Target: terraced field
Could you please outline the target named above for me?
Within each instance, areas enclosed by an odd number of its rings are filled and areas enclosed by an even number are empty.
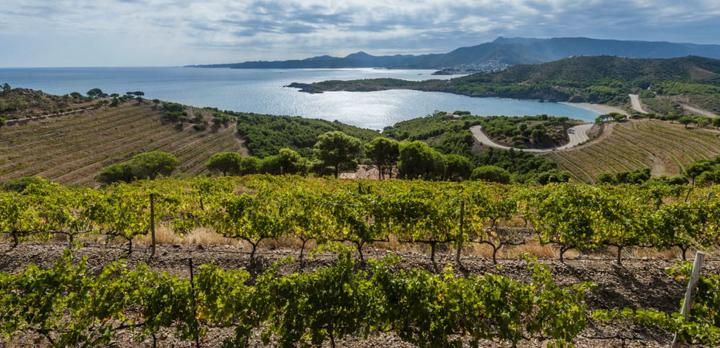
[[[685,129],[682,125],[656,120],[635,120],[630,122],[615,124],[606,131],[602,138],[571,150],[543,154],[558,163],[561,168],[570,172],[576,180],[591,182],[601,173],[629,171],[644,168],[651,168],[653,175],[674,175],[682,173],[685,166],[697,160],[711,158],[720,155],[720,132],[702,129]]]
[[[57,118],[0,128],[0,181],[24,176],[39,175],[62,183],[75,184],[93,184],[95,175],[104,166],[127,159],[138,153],[153,150],[161,150],[175,154],[180,162],[177,174],[197,174],[205,171],[204,163],[213,153],[221,151],[237,151],[246,152],[241,140],[236,135],[235,126],[214,129],[210,127],[205,131],[197,131],[187,125],[180,131],[172,124],[165,124],[161,121],[162,113],[149,105],[130,102],[114,108],[105,108]]]

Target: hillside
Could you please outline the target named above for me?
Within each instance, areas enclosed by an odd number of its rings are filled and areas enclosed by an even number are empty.
[[[654,175],[681,175],[687,165],[697,160],[713,158],[720,154],[720,133],[714,130],[698,129],[686,129],[682,125],[656,120],[640,120],[611,125],[598,140],[571,150],[552,152],[542,156],[558,163],[559,167],[570,172],[573,177],[581,181],[591,182],[603,173],[614,173],[649,168]]]
[[[0,116],[6,120],[19,119],[68,112],[93,107],[96,101],[89,98],[78,95],[72,96],[68,95],[62,96],[58,96],[47,94],[41,91],[21,88],[13,88],[15,89],[0,90]]]
[[[499,72],[479,73],[445,81],[438,80],[412,81],[393,79],[377,79],[342,81],[325,81],[308,84],[295,83],[290,85],[305,92],[316,93],[327,91],[370,91],[394,89],[412,89],[424,91],[440,91],[478,97],[502,97],[559,101],[603,103],[622,105],[628,103],[628,93],[642,93],[644,97],[651,98],[668,95],[683,96],[691,96],[705,101],[704,107],[714,109],[720,90],[720,60],[698,57],[689,57],[666,59],[633,59],[608,56],[588,57],[582,56],[569,58],[547,63],[534,65],[518,65]]]
[[[683,43],[592,39],[590,38],[558,38],[544,39],[522,38],[506,38],[500,37],[493,41],[473,46],[459,48],[447,53],[418,55],[374,56],[361,51],[342,57],[321,56],[298,60],[272,61],[256,61],[237,63],[206,65],[196,65],[192,67],[217,68],[249,68],[253,69],[274,68],[355,68],[366,67],[389,68],[436,69],[460,67],[470,70],[493,70],[509,65],[543,63],[573,56],[588,56],[607,55],[634,58],[669,58],[693,55],[720,59],[720,45],[702,45]]]
[[[153,150],[167,151],[176,155],[180,162],[178,174],[197,174],[205,171],[205,161],[214,153],[221,151],[245,151],[241,141],[236,135],[235,126],[215,128],[199,131],[188,125],[180,129],[175,125],[163,121],[163,112],[146,101],[142,104],[130,101],[113,108],[109,107],[56,118],[30,122],[26,124],[0,127],[0,181],[24,176],[39,175],[62,183],[75,184],[93,184],[95,174],[104,166],[125,160],[138,153]]]

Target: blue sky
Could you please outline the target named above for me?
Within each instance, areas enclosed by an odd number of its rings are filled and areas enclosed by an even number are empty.
[[[195,64],[299,58],[322,54],[343,55],[360,50],[375,54],[443,52],[492,40],[498,36],[553,37],[588,37],[720,44],[720,0],[509,0],[438,0],[422,1],[400,0],[270,0],[264,1],[242,0],[1,0],[0,5],[0,67],[53,66],[146,66]]]

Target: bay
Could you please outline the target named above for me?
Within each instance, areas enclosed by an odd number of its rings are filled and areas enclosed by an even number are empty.
[[[100,88],[107,93],[121,93],[139,90],[145,92],[147,98],[154,98],[198,106],[208,106],[228,110],[277,115],[287,115],[326,119],[373,129],[381,129],[397,122],[430,114],[436,111],[466,110],[478,115],[501,115],[516,116],[546,114],[590,121],[594,120],[599,113],[565,104],[503,98],[476,98],[446,93],[399,90],[371,92],[328,92],[320,94],[300,93],[297,89],[284,87],[293,82],[306,83],[327,80],[341,80],[379,78],[397,78],[409,80],[446,79],[454,76],[431,75],[432,70],[344,69],[215,69],[171,67],[121,68],[22,68],[0,69],[0,83],[6,82],[15,87],[38,89],[53,94],[64,94],[76,91],[83,93],[92,88]]]

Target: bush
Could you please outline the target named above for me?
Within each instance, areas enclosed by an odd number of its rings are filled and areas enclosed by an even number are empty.
[[[216,153],[211,156],[206,164],[207,169],[211,172],[219,172],[223,175],[238,175],[240,171],[240,164],[242,157],[239,153],[233,152],[219,152],[221,153]]]
[[[427,180],[440,179],[445,175],[445,165],[443,155],[422,141],[412,141],[414,142],[403,143],[400,148],[398,169],[400,177],[404,178],[413,179],[422,178]]]
[[[36,176],[30,177],[23,177],[16,179],[10,180],[1,185],[3,189],[9,191],[21,192],[25,190],[28,186],[33,185],[43,185],[49,183],[46,179]]]
[[[240,168],[239,175],[245,175],[257,173],[261,165],[261,160],[256,157],[252,156],[248,156],[246,157],[242,157],[239,164]]]
[[[648,181],[651,177],[650,168],[646,168],[633,171],[616,173],[615,174],[609,173],[604,173],[599,175],[597,179],[598,183],[610,184],[614,185],[621,184],[640,184]]]
[[[105,184],[109,184],[117,182],[128,182],[139,179],[154,179],[158,176],[169,176],[175,169],[179,163],[175,156],[166,152],[156,151],[141,153],[135,156],[128,161],[111,165],[103,169],[96,177],[96,181]]]
[[[471,161],[467,158],[463,156],[455,154],[449,154],[444,157],[445,167],[445,180],[460,181],[465,180],[470,178],[473,169],[473,165]]]
[[[105,184],[110,184],[120,182],[130,182],[134,180],[132,169],[130,165],[126,163],[116,163],[103,168],[95,178],[96,181]]]
[[[296,174],[305,172],[306,160],[297,152],[288,148],[284,148],[279,151],[277,155],[269,156],[263,159],[260,164],[260,172],[270,174]]]
[[[505,184],[510,183],[511,179],[510,173],[506,170],[500,167],[488,165],[484,166],[481,166],[474,169],[471,176],[473,180],[480,180],[489,182],[493,182]]]
[[[538,184],[545,185],[551,183],[561,183],[568,182],[570,178],[570,174],[568,172],[564,171],[552,170],[554,171],[549,171],[538,174],[535,180]]]

